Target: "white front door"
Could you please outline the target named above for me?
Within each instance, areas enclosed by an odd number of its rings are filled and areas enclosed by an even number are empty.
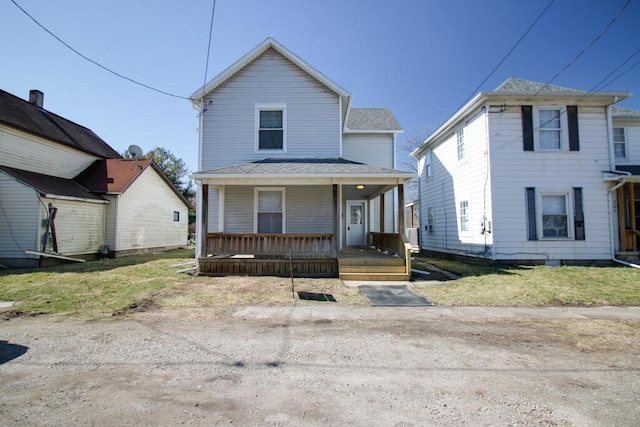
[[[347,223],[346,242],[347,246],[363,246],[366,244],[365,239],[365,226],[366,222],[365,201],[358,200],[358,201],[346,201],[347,219]]]

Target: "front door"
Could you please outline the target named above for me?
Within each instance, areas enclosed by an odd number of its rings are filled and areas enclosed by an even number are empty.
[[[346,205],[347,209],[347,223],[346,242],[347,246],[363,246],[366,244],[365,239],[365,226],[366,222],[365,207],[365,201],[347,201]]]

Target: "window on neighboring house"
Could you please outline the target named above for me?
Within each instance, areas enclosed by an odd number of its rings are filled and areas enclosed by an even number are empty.
[[[285,200],[283,188],[263,188],[261,189],[255,188],[255,229],[257,233],[264,233],[279,234],[284,233],[285,228],[284,217],[284,212]]]
[[[173,221],[178,222],[180,221],[180,212],[178,211],[173,211]]]
[[[432,207],[428,207],[427,210],[427,218],[426,231],[431,232],[435,231],[434,230],[434,208]]]
[[[257,150],[285,150],[286,146],[286,110],[284,106],[257,106]]]
[[[468,201],[464,200],[466,201],[461,201],[459,205],[460,209],[459,216],[460,214],[460,230],[466,232],[470,231],[469,222],[469,212]]]
[[[425,160],[425,166],[426,176],[427,178],[431,176],[432,174],[432,150],[430,149],[426,151]]]
[[[618,159],[627,159],[626,146],[626,133],[625,128],[613,128],[613,138],[615,158]]]
[[[542,215],[542,222],[543,238],[547,238],[562,237],[569,238],[568,229],[567,199],[566,195],[545,195],[541,195]]]
[[[458,162],[459,161],[465,160],[466,154],[464,138],[464,128],[460,128],[460,129],[456,131],[457,147]]]
[[[541,150],[560,150],[562,147],[562,140],[561,135],[562,133],[560,115],[560,109],[540,109],[538,112],[538,123],[539,145]]]

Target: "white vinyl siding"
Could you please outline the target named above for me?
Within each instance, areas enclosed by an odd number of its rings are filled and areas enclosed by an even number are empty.
[[[70,179],[77,175],[99,158],[80,151],[6,126],[0,124],[0,165],[37,173]]]
[[[165,182],[150,166],[142,173],[124,193],[120,196],[118,210],[117,250],[121,251],[153,248],[180,247],[186,246],[188,235],[188,209],[176,194],[167,186]],[[173,221],[173,211],[179,211],[180,221]]]
[[[424,173],[420,181],[421,218],[425,221],[420,236],[420,249],[479,256],[485,251],[485,246],[492,244],[493,234],[480,232],[480,224],[484,214],[490,221],[492,217],[491,206],[491,178],[488,167],[485,116],[478,110],[465,119],[464,135],[466,160],[461,164],[458,160],[458,135],[454,129],[427,149],[431,154],[431,163],[432,175],[427,179]],[[468,201],[467,219],[469,231],[461,231],[459,212],[461,201]],[[424,232],[430,211],[434,219],[433,232]]]
[[[110,202],[105,207],[105,227],[104,244],[108,245],[110,250],[117,250],[117,233],[118,211],[120,196],[118,195],[102,195]]]
[[[393,136],[390,134],[350,134],[343,135],[343,158],[354,161],[370,165],[389,168],[393,168],[394,152]]]
[[[37,194],[33,189],[21,183],[11,176],[0,171],[0,259],[0,263],[10,266],[29,266],[28,261],[23,264],[15,264],[16,261],[9,262],[8,260],[35,259],[33,255],[26,255],[23,250],[41,251],[40,238],[40,205]]]
[[[42,202],[47,206],[51,203],[57,210],[54,223],[55,224],[58,252],[68,256],[87,254],[97,254],[104,241],[104,232],[106,207],[104,203],[97,203],[51,198],[42,198]]]
[[[208,232],[220,232],[223,231],[219,229],[219,213],[220,215],[219,206],[220,201],[219,199],[220,195],[220,191],[215,187],[209,186],[209,193],[208,198],[209,202],[208,207],[208,217],[207,222],[208,228]]]
[[[493,235],[497,259],[510,260],[521,260],[570,259],[577,260],[610,259],[609,212],[609,198],[607,187],[602,179],[602,173],[609,165],[609,149],[605,107],[591,107],[579,105],[578,110],[578,122],[580,138],[580,152],[557,151],[523,152],[521,112],[516,108],[500,114],[489,114],[489,133],[492,139],[490,148],[493,216]],[[524,188],[535,188],[537,193],[555,193],[570,194],[572,187],[582,187],[586,240],[555,239],[551,240],[542,239],[542,229],[538,228],[539,241],[527,241],[527,215]],[[573,232],[570,225],[569,233]]]
[[[208,95],[203,118],[202,169],[210,169],[263,159],[266,154],[255,150],[256,115],[256,104],[286,104],[286,131],[287,151],[278,156],[296,157],[339,157],[341,134],[339,109],[340,107],[339,96],[272,49],[269,49],[239,72]]]

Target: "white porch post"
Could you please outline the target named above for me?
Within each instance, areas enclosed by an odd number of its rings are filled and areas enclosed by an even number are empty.
[[[199,257],[206,257],[207,253],[207,245],[208,223],[208,219],[209,187],[207,184],[203,184],[201,193],[202,193],[200,209],[201,211],[200,221],[201,221],[200,225],[201,233],[199,238],[200,244]]]

